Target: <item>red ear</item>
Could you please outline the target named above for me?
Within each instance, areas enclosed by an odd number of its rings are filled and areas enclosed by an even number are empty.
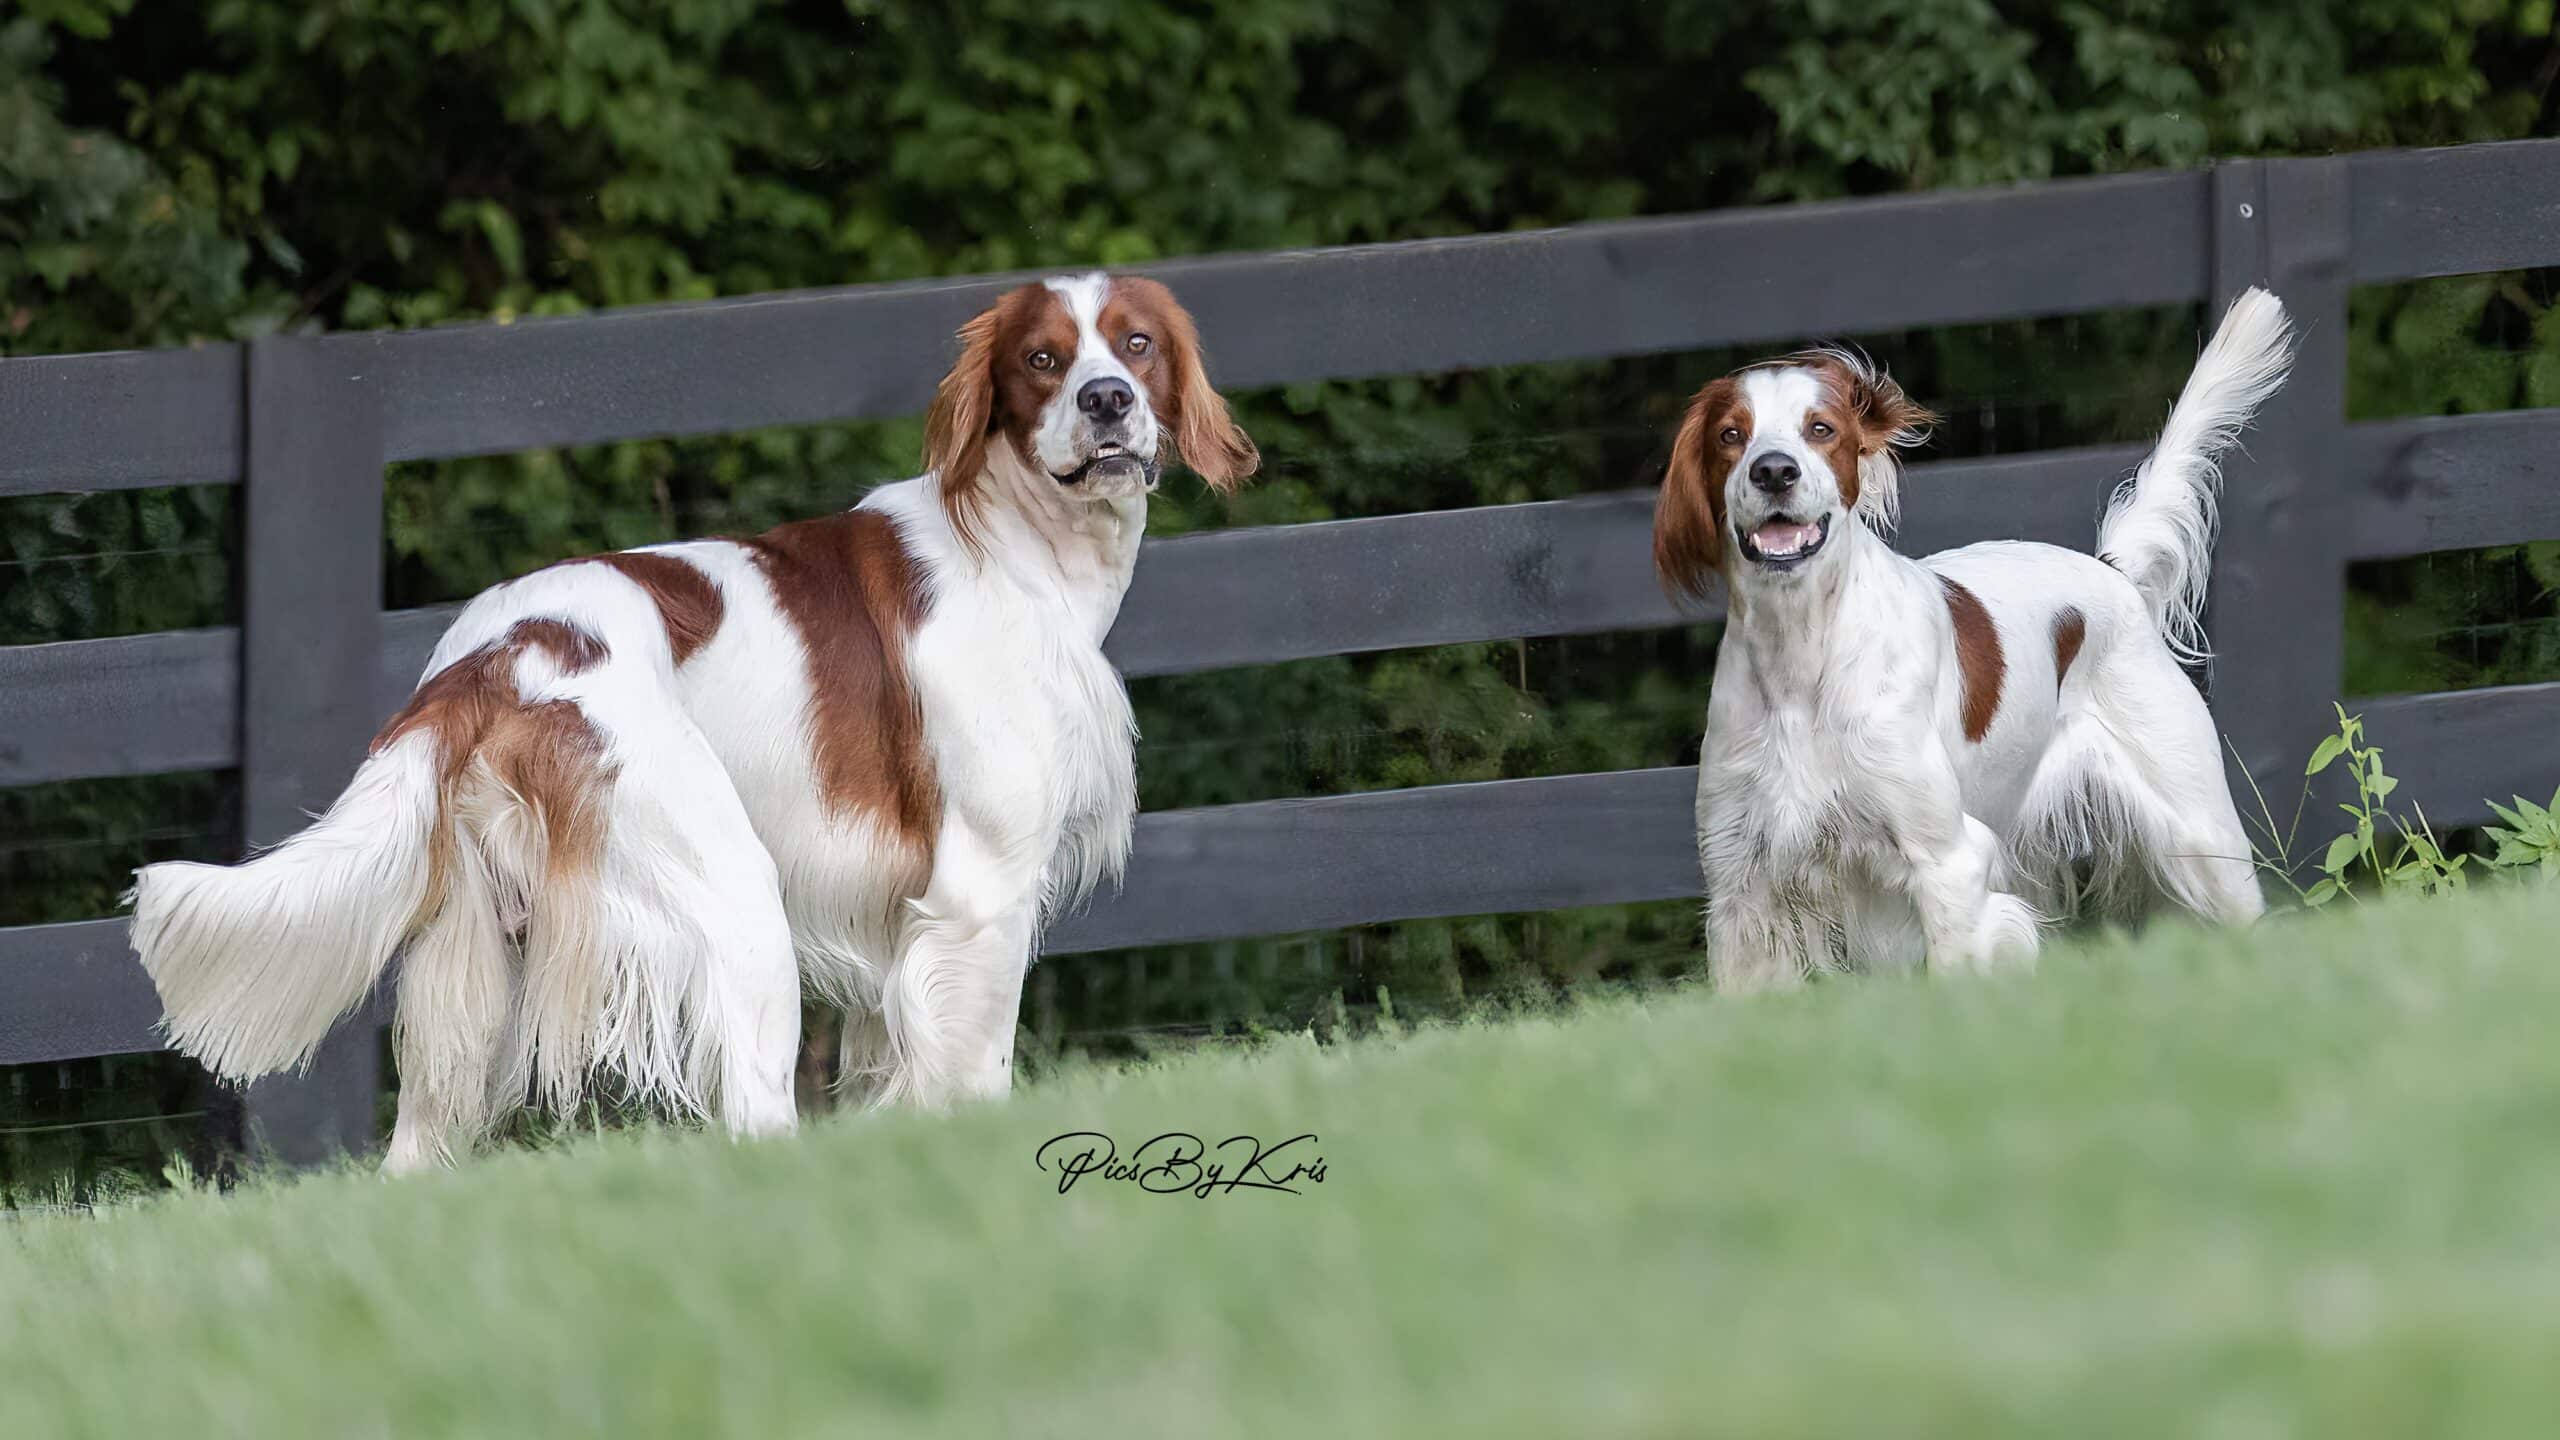
[[[993,409],[993,373],[1000,307],[992,307],[966,323],[957,334],[963,346],[956,362],[940,383],[927,413],[924,444],[924,467],[937,475],[942,504],[955,532],[969,549],[977,549],[977,524],[983,500],[983,477]]]
[[[1159,342],[1170,373],[1170,413],[1165,418],[1182,461],[1222,494],[1231,494],[1259,468],[1259,453],[1254,443],[1234,422],[1222,397],[1208,380],[1202,348],[1193,318],[1161,283],[1141,277],[1127,277],[1115,283],[1145,297],[1158,313]]]
[[[1941,417],[1912,401],[1895,381],[1878,369],[1865,372],[1860,402],[1862,450],[1872,454],[1888,448],[1911,448],[1924,442]]]
[[[1705,598],[1725,565],[1725,516],[1722,488],[1724,466],[1710,454],[1711,429],[1732,398],[1735,390],[1731,379],[1720,379],[1703,388],[1688,407],[1657,497],[1653,531],[1655,569],[1663,587],[1675,598]]]

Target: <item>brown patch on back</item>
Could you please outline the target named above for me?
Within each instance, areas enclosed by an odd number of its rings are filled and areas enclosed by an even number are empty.
[[[1942,575],[1940,579],[1953,623],[1956,650],[1963,685],[1961,715],[1965,740],[1977,743],[1987,734],[1999,704],[2005,666],[2000,640],[1989,613],[1974,593],[1957,581]]]
[[[941,796],[907,659],[908,640],[927,610],[923,571],[899,540],[893,520],[876,512],[856,511],[783,525],[745,542],[771,585],[780,608],[798,632],[807,654],[811,699],[807,720],[816,774],[825,803],[838,814],[864,814],[903,840],[918,864],[910,888],[920,892],[938,835]]]
[[[477,763],[489,778],[536,812],[546,838],[546,868],[553,879],[592,872],[602,843],[601,801],[613,774],[604,761],[604,740],[574,703],[564,700],[524,703],[515,681],[516,664],[527,652],[540,652],[564,674],[577,674],[606,659],[607,649],[594,635],[566,621],[536,618],[517,622],[502,639],[486,644],[428,677],[374,738],[369,752],[377,755],[418,730],[436,735],[440,813],[451,814],[457,788]],[[430,880],[425,901],[412,923],[422,923],[440,907],[447,889],[452,846],[450,825],[438,823],[430,845]]]
[[[682,666],[717,631],[725,615],[725,602],[715,583],[702,570],[675,556],[646,552],[621,552],[590,557],[568,563],[591,563],[607,565],[638,584],[649,595],[659,612],[675,665]]]
[[[2053,627],[2056,682],[2058,692],[2085,640],[2086,630],[2085,616],[2075,607],[2066,606],[2056,616]]]
[[[421,727],[436,729],[440,742],[440,778],[449,782],[467,760],[478,737],[503,709],[521,705],[514,678],[515,661],[527,650],[542,651],[563,674],[575,675],[602,661],[608,653],[602,642],[578,625],[554,619],[538,618],[518,621],[503,638],[476,649],[428,677],[370,743],[369,753],[377,754]]]
[[[533,618],[520,621],[510,629],[506,643],[519,648],[542,651],[566,676],[580,673],[605,659],[609,651],[601,640],[583,628],[572,623],[549,618]]]

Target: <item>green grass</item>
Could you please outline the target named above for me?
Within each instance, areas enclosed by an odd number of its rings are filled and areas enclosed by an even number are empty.
[[[1693,1435],[2394,1435],[2541,1431],[2560,1408],[2560,902],[2547,891],[2287,923],[2240,938],[2173,930],[2051,954],[2037,976],[1977,982],[1870,981],[1739,1003],[1693,993],[1317,1051],[1299,1045],[1062,1080],[960,1116],[846,1119],[761,1146],[669,1132],[605,1137],[404,1184],[351,1175],[0,1227],[0,1435]],[[1062,1197],[1031,1155],[1056,1132],[1318,1134],[1327,1175],[1303,1194],[1148,1195],[1090,1177]]]

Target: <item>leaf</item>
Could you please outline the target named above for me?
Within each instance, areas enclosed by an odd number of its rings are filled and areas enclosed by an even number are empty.
[[[2329,844],[2321,869],[2332,877],[2341,873],[2365,850],[2367,842],[2364,837],[2354,833],[2340,834]]]
[[[2336,898],[2341,890],[2339,882],[2331,878],[2324,878],[2313,885],[2303,896],[2306,906],[2316,908],[2326,905]]]
[[[2305,772],[2306,777],[2319,774],[2338,758],[2345,748],[2345,737],[2341,734],[2334,734],[2324,738],[2313,753]]]

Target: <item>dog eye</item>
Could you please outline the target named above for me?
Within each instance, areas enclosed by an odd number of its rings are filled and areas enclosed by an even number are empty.
[[[1721,442],[1727,445],[1739,445],[1744,437],[1738,428],[1732,427],[1726,427],[1721,433],[1720,438]]]
[[[1124,344],[1129,353],[1133,355],[1144,355],[1152,346],[1152,338],[1141,331],[1128,336]]]
[[[1816,420],[1809,426],[1809,433],[1816,439],[1828,439],[1833,435],[1834,431],[1832,426],[1826,422]]]
[[[1040,350],[1031,353],[1026,361],[1033,371],[1046,372],[1054,369],[1056,365],[1056,357],[1051,351]]]

